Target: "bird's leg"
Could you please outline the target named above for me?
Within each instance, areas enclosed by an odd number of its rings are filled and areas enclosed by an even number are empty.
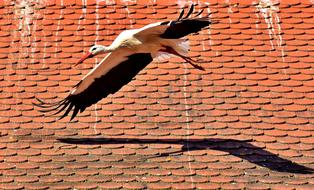
[[[203,67],[195,63],[199,63],[199,62],[192,59],[191,58],[180,54],[171,47],[167,46],[164,46],[165,49],[162,49],[159,51],[168,53],[173,54],[180,57],[193,66],[194,68],[202,70],[206,70]]]

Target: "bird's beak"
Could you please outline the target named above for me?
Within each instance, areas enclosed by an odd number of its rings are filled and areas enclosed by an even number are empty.
[[[81,58],[75,65],[75,66],[81,63],[85,60],[94,56],[93,55],[91,52],[86,53],[82,58],[81,56]]]

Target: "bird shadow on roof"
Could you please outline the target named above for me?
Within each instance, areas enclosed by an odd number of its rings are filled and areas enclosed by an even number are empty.
[[[264,149],[251,144],[250,141],[245,141],[230,139],[211,138],[199,139],[170,139],[172,138],[164,139],[149,139],[123,138],[59,138],[58,141],[63,143],[70,144],[92,145],[111,144],[177,144],[181,144],[182,146],[181,150],[158,154],[153,157],[160,157],[176,155],[182,153],[186,151],[203,150],[207,150],[208,149],[222,151],[234,156],[241,158],[257,165],[268,168],[273,171],[294,173],[305,174],[310,174],[314,173],[314,169],[303,166],[281,157],[270,152]]]

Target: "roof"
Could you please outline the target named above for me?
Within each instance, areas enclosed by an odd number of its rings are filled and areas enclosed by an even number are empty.
[[[32,104],[36,97],[51,102],[64,98],[71,89],[102,57],[98,57],[76,67],[71,66],[95,43],[108,45],[122,30],[139,27],[152,22],[176,18],[186,1],[115,1],[111,0],[85,1],[1,1],[0,8],[0,133],[0,189],[96,189],[116,188],[131,189],[193,189],[244,189],[314,189],[314,108],[313,61],[314,53],[313,1],[273,1],[269,0],[243,1],[198,1],[197,9],[205,8],[203,15],[210,13],[212,18],[220,21],[198,34],[190,36],[191,57],[206,60],[202,65],[206,71],[197,70],[179,58],[174,58],[162,63],[153,62],[117,93],[106,98],[79,115],[71,123],[67,117],[61,120],[54,116],[49,117],[37,111]]]

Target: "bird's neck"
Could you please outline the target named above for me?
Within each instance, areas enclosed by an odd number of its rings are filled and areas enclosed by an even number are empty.
[[[117,49],[117,48],[111,45],[109,46],[103,46],[103,49],[104,53],[108,53],[112,52]]]

